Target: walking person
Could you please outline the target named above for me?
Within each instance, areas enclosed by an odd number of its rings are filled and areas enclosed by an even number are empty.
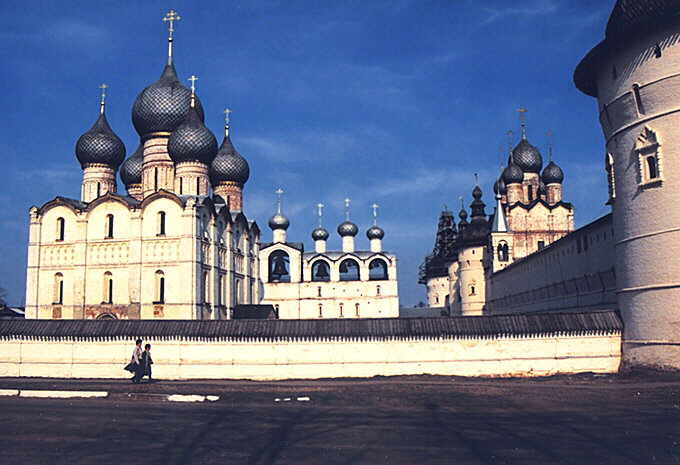
[[[134,375],[131,379],[131,381],[135,382],[141,361],[141,358],[143,354],[142,345],[142,339],[136,339],[136,345],[133,351],[130,362],[124,369],[134,374]]]
[[[150,352],[151,348],[151,344],[146,344],[140,360],[139,368],[135,376],[136,380],[136,383],[142,382],[141,381],[144,376],[148,376],[148,382],[151,383],[152,379],[152,370],[151,366],[153,363]]]

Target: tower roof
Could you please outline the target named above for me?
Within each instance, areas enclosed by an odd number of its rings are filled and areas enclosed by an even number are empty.
[[[125,147],[122,141],[112,130],[108,123],[104,110],[102,105],[102,111],[93,126],[78,139],[75,150],[76,156],[82,167],[84,167],[88,164],[105,164],[110,166],[115,169],[122,163],[125,157]]]

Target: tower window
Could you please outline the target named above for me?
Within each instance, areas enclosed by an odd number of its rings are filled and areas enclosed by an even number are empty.
[[[654,49],[654,54],[656,58],[660,58],[662,55],[662,50],[659,43],[656,43]]]
[[[329,265],[323,260],[318,260],[313,263],[312,268],[312,281],[322,282],[326,282],[330,280]]]
[[[537,242],[538,250],[543,250],[541,249],[545,248],[545,241],[541,241],[543,240]]]
[[[507,243],[503,241],[498,244],[497,249],[498,260],[501,262],[507,262],[509,259],[509,247]]]
[[[339,317],[342,318],[343,316],[343,307],[344,307],[343,303],[340,303],[339,306]]]
[[[341,262],[339,267],[340,277],[340,281],[354,281],[360,279],[359,265],[355,260],[351,259],[346,259]]]
[[[323,317],[323,306],[324,305],[320,304],[318,306],[319,313],[318,317],[321,318]]]
[[[96,197],[98,198],[101,194],[101,185],[98,181],[97,186],[97,190]]]
[[[105,238],[113,238],[114,232],[114,217],[111,213],[106,216],[107,221],[106,222],[106,234]]]
[[[639,115],[644,115],[645,113],[643,106],[640,92],[638,84],[633,84],[632,89],[637,110]]]
[[[196,178],[196,191],[197,195],[200,195],[200,178]]]
[[[638,154],[639,160],[639,171],[640,186],[645,188],[647,184],[656,184],[662,180],[662,163],[661,154],[659,150],[660,145],[654,132],[649,127],[645,127],[636,142],[635,150]]]
[[[612,202],[616,197],[615,173],[614,170],[614,160],[612,154],[607,152],[605,164],[605,168],[607,173],[608,182],[609,198]]]
[[[205,304],[209,304],[210,300],[209,295],[210,291],[209,280],[209,274],[207,271],[203,273],[203,301]]]
[[[376,287],[376,295],[379,296],[381,295],[381,287],[382,286],[378,285]]]
[[[373,260],[369,263],[369,280],[388,280],[388,270],[387,263],[383,260],[378,258]]]
[[[647,169],[647,173],[650,180],[658,178],[658,168],[657,161],[655,156],[648,156],[650,157],[646,157]]]
[[[166,217],[166,213],[162,211],[158,212],[158,235],[163,237],[166,233],[166,220],[165,222]]]
[[[183,193],[183,179],[181,176],[179,179],[179,192],[181,196]]]
[[[56,273],[54,283],[54,304],[59,304],[59,305],[63,304],[64,292],[64,288],[63,277],[62,273]]]
[[[289,270],[290,262],[289,254],[282,250],[275,250],[269,257],[269,271],[268,282],[290,282],[291,278]]]
[[[57,229],[56,240],[59,241],[64,241],[65,233],[65,222],[64,218],[61,217],[57,219]]]
[[[320,285],[319,287],[318,285],[317,290],[318,297],[322,297],[322,289]]]
[[[532,185],[528,185],[527,187],[528,201],[531,202],[534,200],[534,194],[533,187]]]
[[[357,303],[355,305],[355,313],[356,317],[359,317],[360,315],[360,305],[361,304]]]
[[[107,271],[104,275],[103,303],[109,304],[113,304],[113,281],[112,274]]]
[[[165,279],[163,271],[159,270],[155,273],[156,298],[154,303],[159,304],[163,304],[165,301]]]
[[[156,166],[154,169],[154,191],[158,191],[159,180],[158,169]]]

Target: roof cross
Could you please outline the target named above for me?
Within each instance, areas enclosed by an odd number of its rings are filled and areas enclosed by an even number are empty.
[[[106,96],[106,90],[109,86],[107,84],[103,83],[98,87],[101,89],[100,109],[100,113],[103,114],[104,112]]]
[[[521,107],[516,111],[519,113],[519,117],[522,135],[522,139],[526,139],[526,126],[527,118],[526,114],[528,111],[525,107]]]
[[[317,205],[318,219],[318,224],[320,228],[322,226],[322,222],[323,208],[326,206],[322,203],[318,203]]]
[[[349,221],[350,219],[350,209],[351,199],[347,198],[345,198],[344,201],[345,207],[345,211],[346,221]]]
[[[284,194],[284,190],[280,188],[279,188],[274,192],[277,196],[277,213],[280,214],[282,213],[282,195]]]
[[[225,137],[229,137],[230,118],[230,114],[232,113],[232,109],[226,108],[223,112],[225,116]]]
[[[374,220],[373,218],[374,225],[377,225],[377,220],[379,205],[376,203],[375,203],[372,205],[373,213]]]
[[[174,28],[174,22],[180,20],[181,18],[177,12],[171,9],[166,14],[161,20],[168,23],[168,33],[169,31],[168,40],[168,65],[172,64],[172,48]]]
[[[549,161],[552,161],[553,149],[553,136],[554,134],[552,130],[548,130],[547,133],[549,154]]]
[[[193,75],[187,80],[191,81],[191,107],[195,107],[195,90],[196,88],[195,83],[198,79],[199,78],[194,75]]]

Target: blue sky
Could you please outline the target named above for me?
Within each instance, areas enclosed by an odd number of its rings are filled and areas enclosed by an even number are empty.
[[[245,212],[262,226],[264,241],[272,236],[265,223],[274,210],[274,190],[281,185],[286,191],[284,209],[291,220],[288,239],[312,245],[309,235],[315,224],[315,203],[326,203],[325,226],[332,232],[329,247],[341,247],[335,228],[342,220],[342,198],[352,198],[352,218],[359,226],[358,247],[368,248],[365,231],[371,224],[370,204],[381,204],[379,224],[385,229],[384,247],[398,255],[401,302],[411,306],[424,299],[424,287],[417,284],[418,265],[432,249],[438,216],[444,203],[458,211],[460,195],[470,204],[475,172],[479,174],[489,212],[493,209],[491,185],[498,172],[499,148],[507,145],[505,133],[510,129],[518,133],[517,107],[528,107],[528,139],[547,156],[547,130],[554,131],[554,159],[565,169],[565,200],[575,203],[577,227],[607,213],[602,139],[594,100],[575,90],[571,73],[582,56],[601,39],[614,1],[570,0],[454,0],[444,1],[382,0],[330,2],[283,0],[212,2],[28,1],[0,4],[0,58],[3,62],[1,106],[4,110],[0,148],[5,165],[0,200],[0,285],[7,290],[9,303],[23,305],[29,206],[40,205],[58,195],[79,198],[81,171],[74,154],[75,140],[92,125],[97,115],[100,82],[109,84],[107,119],[131,153],[139,141],[129,118],[136,94],[159,77],[165,58],[166,29],[160,19],[171,6],[182,15],[175,32],[175,64],[181,79],[198,75],[198,91],[206,112],[206,123],[221,139],[222,109],[233,108],[233,142],[251,165],[251,178],[245,188]]]

